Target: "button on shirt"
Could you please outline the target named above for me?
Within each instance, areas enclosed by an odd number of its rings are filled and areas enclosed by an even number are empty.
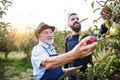
[[[33,48],[32,53],[31,60],[33,68],[33,75],[38,77],[39,75],[39,79],[43,76],[46,70],[44,67],[40,65],[43,59],[49,58],[50,56],[48,55],[52,55],[57,54],[56,51],[55,51],[53,46],[51,45],[49,45],[43,42],[39,41],[38,45],[37,45]],[[49,53],[48,54],[48,52],[49,52]]]

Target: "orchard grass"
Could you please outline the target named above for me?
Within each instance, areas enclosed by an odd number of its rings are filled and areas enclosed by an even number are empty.
[[[32,75],[33,71],[32,73],[32,67],[31,63],[28,63],[27,59],[25,55],[26,54],[24,54],[20,52],[21,53],[16,52],[18,53],[13,52],[8,55],[8,59],[6,60],[2,54],[0,53],[1,54],[0,57],[0,80],[22,80],[20,79],[27,80],[34,80],[33,73]]]

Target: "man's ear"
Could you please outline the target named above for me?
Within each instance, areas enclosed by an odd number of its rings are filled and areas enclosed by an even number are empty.
[[[37,36],[39,39],[41,35],[39,34]]]

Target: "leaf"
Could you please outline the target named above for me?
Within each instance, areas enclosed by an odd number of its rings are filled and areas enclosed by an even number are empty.
[[[94,0],[91,5],[92,8],[94,8]]]
[[[93,12],[94,12],[94,13],[98,10],[102,8],[96,8]]]
[[[88,18],[84,18],[86,19],[82,19],[80,22],[82,22],[86,20],[88,20]]]
[[[109,24],[109,20],[106,20],[105,26],[108,28],[110,25]]]

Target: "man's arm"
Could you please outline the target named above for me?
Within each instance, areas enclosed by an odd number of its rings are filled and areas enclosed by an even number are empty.
[[[101,24],[100,30],[98,34],[98,37],[100,37],[105,33],[109,30],[108,29],[105,25],[105,22]]]
[[[90,38],[91,37],[87,37],[85,38],[79,42],[79,44],[74,47],[73,50],[70,51],[64,54],[62,54],[58,56],[51,57],[43,60],[41,64],[43,65],[41,66],[43,66],[47,69],[56,68],[61,66],[74,60],[78,58],[82,58],[87,56],[91,54],[92,54],[93,50],[97,44],[97,42],[95,42],[91,44],[86,44],[86,43]]]
[[[72,52],[67,52],[69,53],[65,53],[61,55],[47,58],[48,59],[44,59],[42,62],[42,66],[43,66],[47,69],[56,68],[65,64],[73,60],[74,60],[75,56],[72,55]]]

